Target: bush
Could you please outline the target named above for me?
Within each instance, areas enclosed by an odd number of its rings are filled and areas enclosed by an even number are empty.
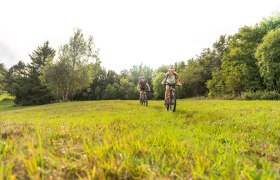
[[[14,97],[13,97],[9,94],[7,92],[3,91],[1,92],[0,90],[0,101],[3,101],[14,100]]]
[[[254,92],[248,92],[242,93],[242,99],[247,100],[279,100],[280,98],[280,94],[278,92],[274,91],[258,91]]]

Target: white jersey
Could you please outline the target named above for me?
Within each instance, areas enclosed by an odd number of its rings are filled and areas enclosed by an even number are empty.
[[[171,84],[175,84],[177,79],[176,75],[174,74],[171,75],[167,74],[166,78],[166,82]]]

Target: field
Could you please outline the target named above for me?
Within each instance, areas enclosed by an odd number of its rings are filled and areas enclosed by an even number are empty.
[[[31,107],[17,107],[10,101],[4,101],[0,101],[0,179],[106,179],[256,179],[280,179],[280,101],[236,101],[214,100],[179,100],[176,114],[164,110],[162,101],[149,101],[149,107],[140,106],[138,101],[105,101],[71,102]]]

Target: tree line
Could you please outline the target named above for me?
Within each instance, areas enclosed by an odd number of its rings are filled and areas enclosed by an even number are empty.
[[[85,37],[81,29],[77,29],[70,38],[68,43],[60,47],[58,51],[51,47],[48,41],[40,46],[29,55],[31,62],[27,63],[20,61],[9,69],[6,69],[4,65],[0,63],[0,91],[6,91],[15,97],[15,103],[22,105],[32,105],[43,104],[60,101],[83,100],[124,99],[138,99],[139,95],[136,86],[140,76],[145,76],[147,81],[152,86],[152,92],[148,95],[154,99],[162,99],[164,96],[164,88],[160,83],[168,70],[168,65],[163,65],[155,70],[143,64],[135,65],[129,69],[125,69],[118,73],[112,70],[106,70],[102,65],[99,55],[99,49],[96,47],[92,36]],[[182,84],[177,93],[179,98],[184,98],[198,96],[204,96],[222,98],[269,99],[280,99],[280,13],[278,12],[268,18],[262,20],[254,26],[247,26],[241,27],[237,33],[231,36],[221,35],[213,44],[211,48],[206,48],[195,58],[174,63],[179,79]]]

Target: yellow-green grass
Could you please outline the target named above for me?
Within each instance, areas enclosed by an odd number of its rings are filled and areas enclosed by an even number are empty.
[[[11,102],[0,102],[0,178],[37,179],[155,179],[187,179],[191,178],[198,179],[280,179],[280,101],[233,101],[211,100],[178,100],[177,113],[165,112],[162,101],[150,101],[148,107],[140,106],[138,101],[106,101],[72,102],[30,107],[15,107]]]
[[[5,92],[1,92],[0,90],[0,101],[5,100],[12,99],[10,100],[14,99],[14,97]]]
[[[16,108],[13,104],[14,97],[13,97],[6,93],[0,93],[0,112],[14,109]],[[1,117],[1,113],[0,115]]]

